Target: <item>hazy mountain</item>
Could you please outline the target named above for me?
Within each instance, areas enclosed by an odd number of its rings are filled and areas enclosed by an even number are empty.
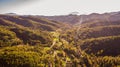
[[[107,21],[116,21],[120,20],[119,16],[120,18],[120,12],[111,12],[109,13],[105,13],[101,14],[97,13],[93,13],[88,15],[71,15],[73,14],[68,15],[54,16],[40,16],[46,18],[57,21],[71,23],[72,24],[79,23],[81,16],[83,20],[83,22],[88,22],[89,21],[90,22],[98,20]]]

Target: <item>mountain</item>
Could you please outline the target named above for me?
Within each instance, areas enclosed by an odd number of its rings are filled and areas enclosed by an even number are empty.
[[[76,23],[78,24],[76,24],[78,27],[75,26],[75,27],[80,30],[77,31],[78,37],[77,35],[78,39],[78,43],[81,47],[81,49],[90,54],[94,54],[100,56],[98,55],[103,56],[109,55],[110,56],[115,56],[120,54],[119,45],[120,47],[119,42],[120,38],[119,40],[120,31],[119,33],[120,25],[120,12],[110,12],[112,13],[107,13],[101,14],[93,13],[89,15],[84,15],[81,17],[83,22],[80,24]],[[80,27],[80,29],[78,28],[79,27]],[[76,31],[75,29],[74,32]]]
[[[0,15],[0,20],[2,24],[6,25],[9,24],[7,25],[12,24],[13,26],[13,22],[14,23],[18,25],[25,26],[23,27],[28,27],[34,29],[39,29],[43,30],[52,31],[57,29],[61,27],[62,25],[66,25],[66,24],[55,21],[51,21],[43,18],[38,18],[35,16],[24,16],[14,15],[16,16],[12,15]]]
[[[116,47],[119,47],[119,38],[120,32],[119,34],[120,24],[120,12],[114,12],[110,13],[107,13],[98,15],[94,14],[90,14],[92,15],[89,17],[93,17],[88,19],[90,20],[85,21],[82,23],[83,25],[82,24],[83,28],[82,27],[81,31],[79,35],[80,39],[83,39],[85,42],[84,38],[85,39],[89,42],[87,43],[86,41],[86,44],[88,44],[89,49],[85,51],[87,52],[90,53],[96,53],[102,50],[103,52],[102,51],[101,55],[111,55],[113,56],[118,55],[120,54],[119,51],[120,51],[119,48]],[[85,44],[83,45],[82,43],[81,45],[85,46]],[[90,44],[91,42],[91,46]]]
[[[69,23],[74,24],[79,23],[79,22],[82,16],[83,21],[82,19],[83,23],[88,22],[94,22],[92,21],[96,22],[98,20],[110,22],[108,21],[119,21],[120,17],[119,19],[120,15],[120,12],[111,12],[109,13],[105,13],[101,14],[97,13],[93,13],[88,15],[73,15],[71,14],[67,15],[55,16],[39,16],[45,18],[52,20],[55,20],[56,21]]]
[[[41,16],[39,17],[47,18],[48,19],[57,21],[62,22],[75,24],[76,23],[79,21],[80,17],[76,15],[65,15],[61,16]]]
[[[119,67],[120,65],[120,44],[119,46],[120,40],[120,12],[112,12],[110,13],[106,13],[102,14],[94,13],[87,15],[75,15],[69,14],[71,15],[57,16],[52,16],[24,15],[20,15],[12,13],[6,14],[1,14],[0,17],[0,67]]]
[[[64,29],[68,27],[68,26],[67,24],[55,21],[53,21],[46,19],[42,18],[38,18],[35,16],[28,16],[12,15],[8,15],[4,14],[6,15],[0,15],[0,27],[4,28],[9,31],[15,34],[13,35],[15,36],[21,40],[23,40],[21,41],[25,44],[29,43],[28,44],[34,45],[38,43],[45,44],[50,43],[51,40],[49,35],[48,32],[50,31],[54,31],[58,29]],[[7,33],[8,32],[4,33],[5,37],[9,35],[6,35]],[[3,41],[2,38],[1,40]]]
[[[70,43],[74,43],[75,40],[75,44],[76,44],[80,45],[82,50],[89,54],[94,54],[98,56],[119,56],[120,52],[119,47],[120,47],[119,42],[120,38],[119,40],[120,32],[119,33],[120,29],[120,12],[112,12],[110,13],[106,13],[102,14],[94,13],[87,15],[74,15],[58,16],[50,16],[48,17],[44,16],[44,18],[46,18],[58,21],[63,21],[65,23],[72,24],[73,26],[73,27],[67,30],[61,37],[63,38]],[[71,21],[72,20],[74,21]]]

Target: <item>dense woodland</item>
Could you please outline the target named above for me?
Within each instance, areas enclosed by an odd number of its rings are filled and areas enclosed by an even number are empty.
[[[79,15],[81,16],[76,15],[60,16],[40,16],[22,15],[24,16],[18,15],[13,15],[1,14],[0,17],[0,67],[120,67],[120,18],[120,14],[119,12],[117,13],[112,13],[98,14],[94,13],[89,15]],[[81,17],[84,21],[80,24],[79,25],[80,19]]]

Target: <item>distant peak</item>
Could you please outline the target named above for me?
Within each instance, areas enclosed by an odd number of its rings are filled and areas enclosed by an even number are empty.
[[[78,12],[72,12],[68,15],[78,15],[80,13]]]
[[[98,13],[92,13],[89,15],[101,15]]]
[[[15,13],[6,13],[6,15],[18,15]]]

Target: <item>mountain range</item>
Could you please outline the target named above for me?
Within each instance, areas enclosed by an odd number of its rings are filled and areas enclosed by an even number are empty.
[[[71,15],[51,16],[30,15],[19,15],[14,13],[0,14],[0,67],[10,67],[8,66],[15,67],[44,67],[48,65],[48,67],[54,67],[50,65],[56,65],[54,66],[59,67],[63,66],[69,67],[69,63],[70,61],[73,67],[78,67],[74,65],[78,65],[84,67],[90,67],[96,67],[97,64],[98,66],[99,67],[107,67],[120,66],[120,62],[119,64],[120,58],[120,12],[111,12],[109,13],[104,13],[102,14],[94,13],[87,15],[75,15],[69,14]],[[92,59],[95,58],[97,59]]]

